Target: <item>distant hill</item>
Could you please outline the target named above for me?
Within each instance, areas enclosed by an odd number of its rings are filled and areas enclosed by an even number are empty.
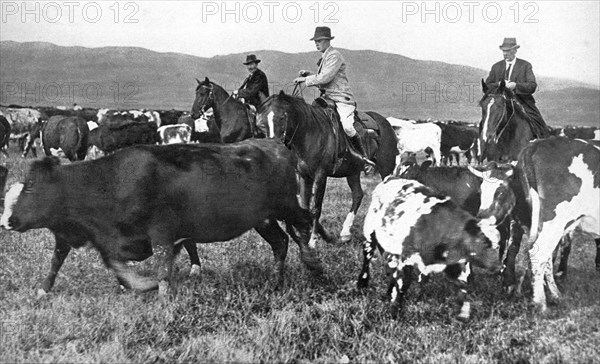
[[[233,54],[204,58],[174,53],[161,53],[142,48],[124,47],[104,47],[100,48],[64,47],[42,42],[21,43],[3,40],[0,44],[0,79],[2,83],[0,99],[1,104],[42,105],[69,105],[76,102],[83,106],[117,108],[191,109],[197,79],[206,76],[229,90],[237,88],[246,75],[245,67],[241,64],[246,54]],[[478,121],[481,113],[477,103],[481,95],[480,79],[487,76],[488,70],[440,62],[417,60],[394,54],[365,50],[342,50],[349,66],[348,73],[360,109],[377,111],[385,115],[423,119],[427,118]],[[582,124],[598,126],[600,111],[600,90],[576,81],[539,77],[536,97],[542,113],[550,125]],[[259,65],[268,75],[272,93],[283,89],[290,93],[293,87],[290,83],[299,69],[315,69],[320,53],[314,52],[293,54],[266,50],[254,51],[264,61]],[[317,94],[313,88],[303,92],[308,102]]]

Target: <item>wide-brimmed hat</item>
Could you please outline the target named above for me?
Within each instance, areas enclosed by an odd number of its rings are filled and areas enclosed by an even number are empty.
[[[325,39],[326,39],[330,40],[335,38],[331,36],[331,29],[328,27],[316,27],[314,35],[310,40],[313,41]]]
[[[248,65],[252,63],[257,63],[257,64],[261,62],[261,60],[259,59],[257,59],[256,55],[252,54],[248,55],[247,54],[246,62],[242,63],[245,65]]]
[[[521,45],[517,45],[516,38],[504,38],[503,44],[498,47],[502,50],[509,50],[514,48],[518,49],[520,46]]]

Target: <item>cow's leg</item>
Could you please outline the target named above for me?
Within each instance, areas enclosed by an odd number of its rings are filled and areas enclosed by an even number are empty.
[[[554,251],[552,261],[555,261],[559,250],[561,251],[559,264],[557,269],[556,276],[558,277],[565,278],[567,274],[568,259],[570,254],[572,243],[571,234],[565,234]]]
[[[52,289],[57,275],[72,247],[68,244],[61,238],[55,235],[55,247],[52,259],[51,260],[51,266],[50,271],[42,283],[41,288],[37,292],[37,296],[40,297],[48,293]]]
[[[310,247],[308,243],[311,235],[312,219],[310,213],[306,210],[297,206],[289,211],[286,220],[286,229],[288,233],[298,245],[300,250],[300,256],[302,261],[308,269],[318,273],[323,273],[323,268],[321,262],[315,249]]]
[[[148,231],[148,235],[152,243],[153,253],[157,260],[157,277],[159,288],[159,295],[165,297],[172,290],[172,272],[175,255],[175,248],[174,243],[176,239],[172,235],[168,226],[158,220],[165,218],[164,221],[177,221],[175,216],[171,216],[164,218],[164,214],[168,214],[175,215],[171,212],[165,210],[165,213],[155,217],[151,222]]]
[[[468,286],[468,278],[470,274],[470,265],[471,264],[467,263],[462,266],[462,269],[456,281],[459,290],[458,297],[461,308],[459,313],[457,317],[458,320],[466,322],[470,319],[470,303],[468,299],[467,284]]]
[[[552,303],[557,303],[560,299],[560,293],[554,279],[553,268],[553,264],[552,257],[549,257],[547,261],[544,265],[545,268],[544,277],[550,296]]]
[[[360,173],[358,173],[353,175],[346,178],[352,194],[352,204],[351,209],[347,216],[345,220],[340,234],[340,238],[342,242],[348,242],[352,239],[351,229],[357,212],[361,204],[364,194],[361,185],[360,177]]]
[[[595,240],[596,246],[596,255],[595,262],[596,270],[600,272],[600,238],[596,238]]]
[[[27,155],[31,149],[35,141],[35,138],[30,135],[32,134],[29,134],[26,138],[24,142],[24,144],[22,152],[22,158],[26,158]]]
[[[276,262],[276,269],[278,277],[277,283],[275,289],[281,289],[284,287],[284,267],[288,249],[288,243],[289,239],[288,237],[278,224],[277,221],[269,219],[254,229],[271,245]]]
[[[552,262],[552,253],[558,242],[559,238],[555,238],[562,235],[566,221],[554,220],[545,222],[535,242],[529,250],[529,254],[531,267],[533,292],[533,303],[537,306],[540,311],[545,311],[547,307],[544,289],[544,283],[547,283],[553,297],[558,299],[558,291],[555,286],[552,271],[553,271]]]
[[[191,269],[189,275],[192,276],[199,276],[201,271],[201,266],[198,254],[197,249],[196,243],[190,240],[188,240],[183,243],[183,245],[188,254],[190,259]]]
[[[391,290],[391,306],[390,308],[391,314],[394,319],[398,318],[398,314],[403,311],[404,297],[406,292],[410,286],[412,281],[412,266],[405,266],[398,261],[398,265],[393,273],[391,282],[394,283]]]
[[[506,257],[504,261],[503,281],[503,285],[506,291],[510,294],[515,290],[517,282],[515,272],[515,267],[517,255],[519,251],[524,232],[522,226],[516,221],[512,220],[510,224],[510,230],[511,242],[507,250]]]
[[[367,288],[370,278],[370,263],[373,257],[377,243],[376,238],[373,232],[371,236],[371,241],[365,240],[363,243],[363,263],[361,271],[358,278],[357,285],[358,288]]]

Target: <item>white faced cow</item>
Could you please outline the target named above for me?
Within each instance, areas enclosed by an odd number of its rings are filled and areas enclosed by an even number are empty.
[[[394,129],[398,140],[398,148],[399,152],[396,163],[397,167],[401,163],[400,158],[405,152],[411,152],[416,153],[427,149],[431,149],[433,153],[436,165],[440,163],[441,159],[441,151],[440,153],[442,132],[440,127],[433,123],[422,123],[418,124],[411,121],[389,117],[387,119]]]
[[[470,304],[467,300],[467,279],[470,273],[470,261],[493,272],[501,269],[496,248],[498,236],[497,232],[490,234],[490,227],[482,228],[482,223],[455,203],[448,197],[437,193],[432,189],[413,180],[407,180],[396,177],[388,177],[373,190],[372,200],[364,221],[364,260],[358,283],[358,287],[366,287],[369,279],[369,267],[375,248],[385,252],[388,262],[388,267],[393,271],[388,292],[391,296],[392,313],[394,317],[402,307],[403,297],[411,282],[414,267],[423,275],[444,270],[460,289],[459,299],[461,303],[460,320],[468,320],[470,316]]]

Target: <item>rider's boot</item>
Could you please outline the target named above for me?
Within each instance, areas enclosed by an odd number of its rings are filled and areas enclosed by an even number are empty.
[[[362,141],[358,133],[351,137],[349,138],[352,145],[356,152],[361,156],[363,160],[366,164],[371,166],[375,168],[376,164],[368,158],[367,158],[364,147],[362,143]]]

